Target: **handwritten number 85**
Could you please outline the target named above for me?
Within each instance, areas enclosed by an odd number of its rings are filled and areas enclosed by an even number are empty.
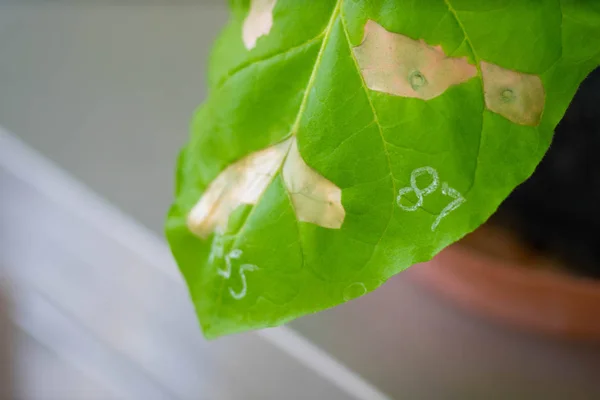
[[[423,206],[424,197],[433,193],[439,188],[439,176],[436,170],[430,167],[426,166],[414,170],[411,174],[410,183],[410,187],[400,188],[396,201],[399,207],[406,211],[412,212]],[[442,194],[453,199],[440,213],[432,225],[430,230],[435,231],[442,219],[463,204],[466,200],[456,189],[449,187],[445,181],[442,185]],[[404,195],[413,192],[418,199],[413,205],[405,205],[402,201]],[[418,188],[417,179],[424,175],[429,175],[431,179],[431,183],[424,188]]]
[[[228,280],[231,278],[233,270],[233,260],[239,261],[244,253],[239,249],[234,249],[225,255],[223,236],[219,231],[217,234],[213,240],[211,251],[209,258],[209,263],[214,263],[216,259],[223,260],[225,265],[225,269],[219,268],[217,270],[217,274]],[[256,271],[259,268],[255,265],[245,263],[240,266],[238,271],[241,282],[241,288],[239,291],[235,291],[231,286],[228,289],[231,296],[236,300],[240,300],[246,296],[248,288],[246,276],[246,272]]]

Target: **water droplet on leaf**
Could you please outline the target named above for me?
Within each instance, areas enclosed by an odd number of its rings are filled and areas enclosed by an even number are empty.
[[[416,91],[427,84],[427,81],[424,75],[419,71],[413,71],[409,76],[409,81],[412,88]]]
[[[501,96],[503,101],[506,102],[510,102],[514,100],[515,98],[515,93],[510,89],[506,89],[502,91]]]
[[[358,283],[358,282],[350,285],[344,289],[343,296],[344,300],[347,301],[354,299],[363,295],[368,291],[363,283]]]

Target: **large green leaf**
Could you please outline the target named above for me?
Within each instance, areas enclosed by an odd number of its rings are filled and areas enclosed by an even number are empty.
[[[178,167],[176,200],[168,215],[167,237],[192,295],[204,333],[208,337],[281,324],[299,316],[331,307],[371,291],[408,266],[425,261],[484,222],[516,186],[529,177],[549,146],[555,128],[584,77],[600,63],[600,6],[592,0],[318,0],[233,0],[231,20],[216,43],[211,60],[208,99],[195,114],[190,142],[181,153]]]

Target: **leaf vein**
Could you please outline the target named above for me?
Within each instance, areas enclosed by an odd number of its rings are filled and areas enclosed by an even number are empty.
[[[231,78],[245,70],[257,64],[272,60],[278,57],[287,55],[295,51],[309,47],[323,38],[325,30],[318,35],[298,45],[275,52],[267,54],[259,58],[246,61],[235,67],[224,77],[216,84],[216,89],[223,87]]]
[[[375,124],[377,125],[379,134],[381,138],[382,144],[386,157],[392,185],[392,193],[391,212],[385,227],[377,241],[373,246],[373,250],[369,258],[365,263],[365,267],[371,261],[375,254],[376,249],[384,238],[388,230],[395,213],[395,205],[396,185],[391,163],[391,159],[383,133],[383,130],[371,98],[369,89],[366,86],[363,78],[362,77],[360,66],[350,50],[350,57],[353,61],[361,82],[361,85],[364,91],[373,114]],[[349,49],[351,49],[352,45],[344,18],[342,13],[341,21],[344,33]]]
[[[464,38],[472,53],[475,59],[476,66],[481,83],[482,91],[481,95],[482,97],[482,103],[484,106],[481,117],[481,128],[477,148],[477,156],[475,161],[475,165],[473,169],[473,174],[470,187],[466,191],[466,196],[470,193],[475,183],[477,171],[479,167],[483,132],[483,127],[485,112],[485,101],[483,79],[483,75],[481,69],[481,60],[476,51],[465,27],[451,3],[451,0],[443,0],[445,4],[454,18],[463,33]]]

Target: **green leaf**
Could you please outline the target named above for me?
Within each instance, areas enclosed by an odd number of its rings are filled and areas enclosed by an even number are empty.
[[[178,163],[176,199],[168,215],[166,231],[173,252],[187,282],[205,335],[209,337],[282,324],[299,316],[328,308],[372,291],[395,274],[416,263],[425,261],[484,222],[516,186],[530,176],[550,145],[552,135],[582,80],[600,63],[600,7],[593,0],[435,0],[418,2],[405,0],[324,0],[305,2],[294,0],[231,1],[232,18],[215,45],[209,72],[210,95],[194,116],[190,142],[183,150]]]

